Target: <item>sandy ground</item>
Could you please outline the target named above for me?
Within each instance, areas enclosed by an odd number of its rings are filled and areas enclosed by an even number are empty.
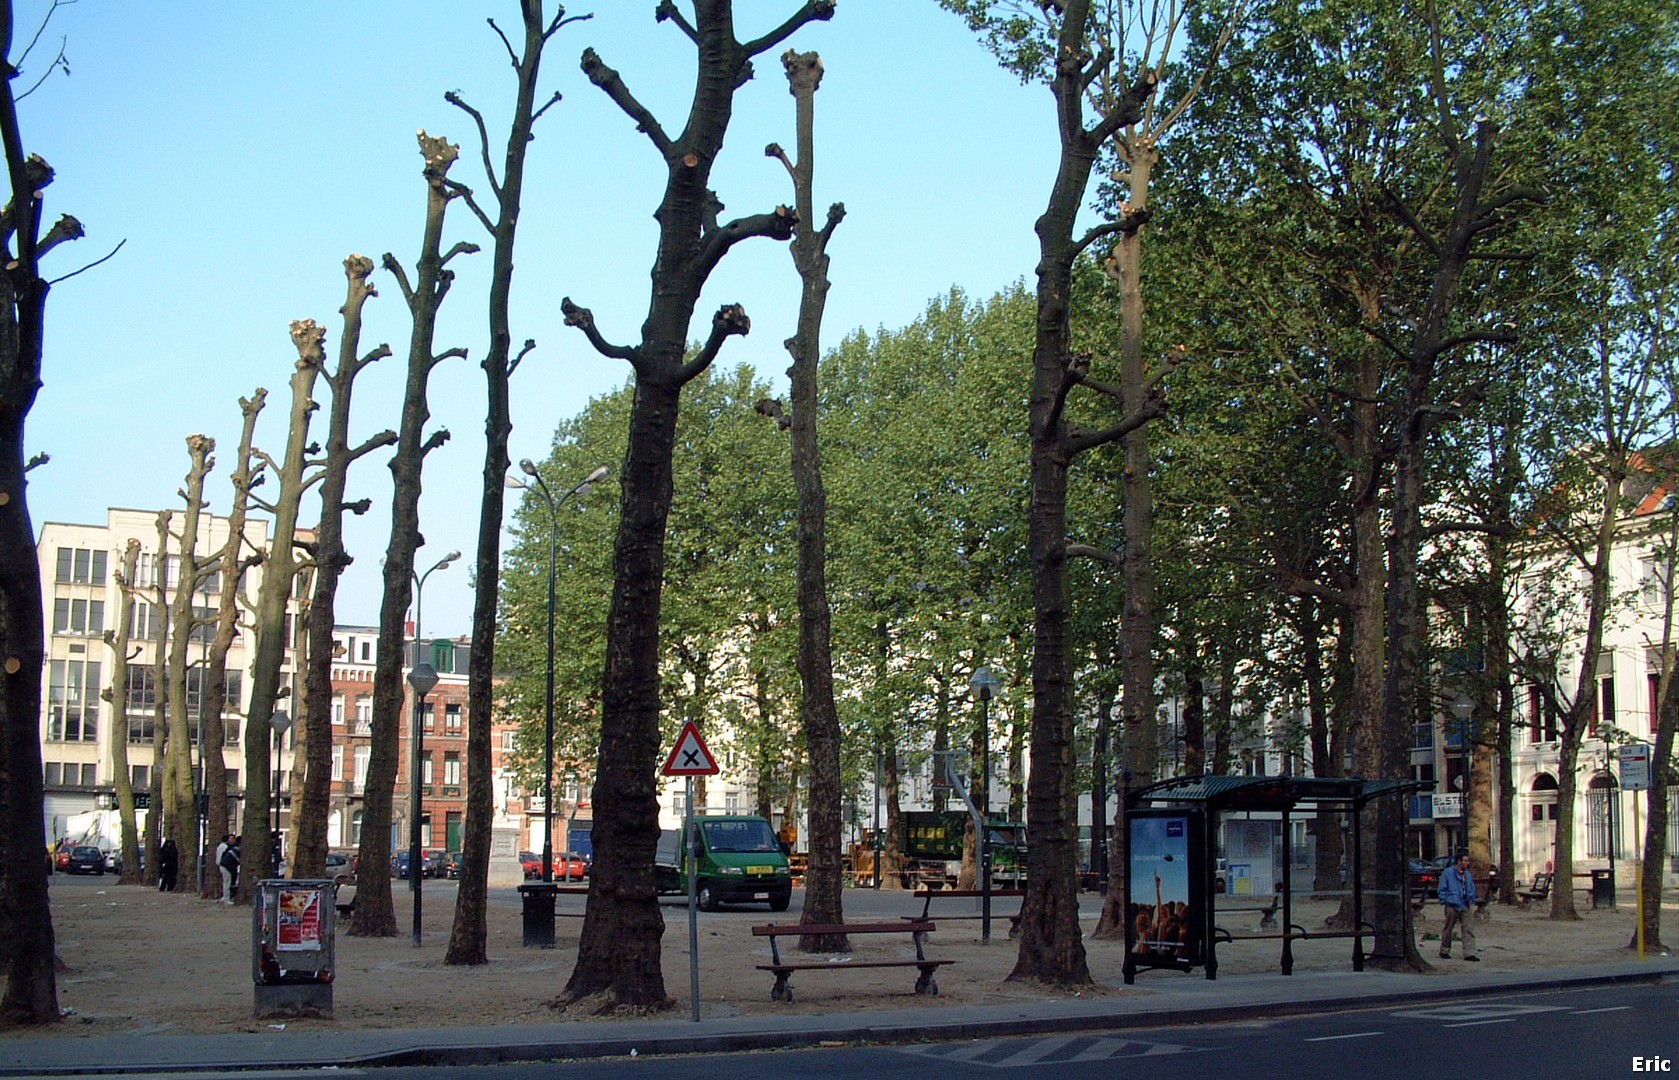
[[[68,1021],[52,1030],[57,1035],[169,1032],[194,1033],[260,1030],[270,1022],[252,1018],[251,911],[114,883],[114,879],[56,877],[51,891],[58,952],[68,969],[60,973],[57,990]],[[559,918],[554,950],[521,947],[521,915],[513,891],[492,893],[488,966],[450,968],[442,960],[454,906],[454,883],[425,883],[423,947],[411,945],[410,894],[399,881],[396,896],[401,938],[365,939],[338,932],[333,1018],[290,1020],[287,1025],[330,1025],[343,1030],[557,1022],[569,1015],[552,1007],[574,964],[581,919]],[[715,1017],[785,1011],[827,1013],[935,1004],[956,1007],[1054,996],[1054,990],[1006,980],[1017,956],[1004,919],[997,920],[991,944],[981,944],[978,921],[947,921],[929,938],[927,956],[959,961],[940,970],[938,998],[913,996],[913,967],[796,974],[796,1003],[770,1002],[771,975],[753,965],[770,961],[768,941],[749,934],[753,924],[796,921],[801,896],[796,892],[792,911],[779,916],[748,908],[699,915],[701,1012]],[[1443,979],[1466,970],[1511,970],[1626,959],[1635,920],[1631,908],[1583,912],[1578,923],[1552,923],[1543,911],[1494,907],[1476,924],[1483,963],[1439,962],[1434,973]],[[1146,981],[1204,977],[1163,972],[1145,974],[1134,988],[1122,987],[1122,944],[1090,938],[1099,901],[1088,894],[1083,903],[1088,963],[1099,985],[1084,994],[1146,994]],[[666,990],[684,1013],[690,1006],[687,908],[664,901],[663,969]],[[853,921],[888,920],[920,910],[920,902],[902,892],[847,892],[846,915]],[[1220,977],[1278,970],[1280,942],[1264,941],[1220,946]],[[1297,942],[1296,972],[1350,968],[1349,941]],[[857,936],[853,959],[914,957],[908,935]],[[1438,950],[1439,907],[1431,904],[1418,919],[1421,951],[1432,962]],[[1308,928],[1321,925],[1331,903],[1299,902],[1294,920]],[[1218,921],[1235,932],[1257,930],[1258,914],[1230,912]],[[1663,922],[1679,937],[1679,907],[1670,895]],[[582,897],[560,897],[560,911],[581,911]],[[950,913],[973,913],[972,901],[954,900]],[[999,901],[996,911],[1008,913],[1018,901]]]

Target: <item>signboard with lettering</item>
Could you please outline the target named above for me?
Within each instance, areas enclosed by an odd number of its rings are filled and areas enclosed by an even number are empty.
[[[1620,787],[1624,790],[1647,790],[1650,785],[1650,747],[1642,742],[1619,746],[1617,750],[1620,775]]]
[[[1435,819],[1463,817],[1463,797],[1461,793],[1453,792],[1449,793],[1437,792],[1433,796],[1433,815]]]

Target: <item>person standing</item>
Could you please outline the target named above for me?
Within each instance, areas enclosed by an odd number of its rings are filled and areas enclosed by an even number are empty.
[[[179,865],[179,850],[173,838],[165,838],[159,852],[159,891],[170,892],[176,891]]]
[[[1449,959],[1453,930],[1457,929],[1460,935],[1464,960],[1477,961],[1475,936],[1469,923],[1468,914],[1477,901],[1477,893],[1468,855],[1460,853],[1453,864],[1442,873],[1439,885],[1439,899],[1444,909],[1445,919],[1439,955],[1443,959]]]
[[[224,834],[214,853],[215,862],[222,880],[222,897],[218,902],[226,906],[233,906],[233,892],[238,864],[238,858],[233,846],[234,834]]]

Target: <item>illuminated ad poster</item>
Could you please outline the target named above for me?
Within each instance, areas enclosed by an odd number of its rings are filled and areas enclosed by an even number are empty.
[[[1192,884],[1191,851],[1201,849],[1195,841],[1196,817],[1185,814],[1150,816],[1134,814],[1130,818],[1130,894],[1127,907],[1132,949],[1139,960],[1200,963],[1200,936],[1191,906]]]
[[[276,950],[281,951],[317,951],[321,949],[321,916],[322,892],[318,889],[285,889],[278,892],[278,917],[276,929]]]

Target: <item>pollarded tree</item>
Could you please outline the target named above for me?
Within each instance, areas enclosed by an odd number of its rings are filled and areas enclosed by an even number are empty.
[[[605,993],[607,1006],[668,1007],[659,958],[663,921],[656,902],[652,866],[658,832],[655,784],[659,743],[659,614],[664,572],[664,529],[670,506],[672,457],[681,389],[710,365],[728,337],[746,333],[751,325],[739,305],[724,305],[713,318],[710,334],[697,355],[687,355],[689,330],[700,293],[714,268],[735,244],[755,236],[789,240],[796,216],[785,207],[724,223],[709,178],[731,120],[733,95],[751,73],[751,59],[779,45],[804,23],[832,17],[834,0],[808,0],[778,28],[744,43],[735,36],[733,0],[695,0],[690,23],[672,0],[662,0],[657,18],[674,22],[695,45],[699,70],[687,123],[673,137],[592,49],[584,53],[582,69],[636,124],[649,139],[669,174],[657,215],[660,232],[649,310],[638,346],[614,345],[600,332],[588,310],[563,301],[568,323],[582,329],[599,353],[631,364],[637,388],[621,478],[621,506],[602,698],[602,728],[593,796],[595,862],[577,962],[563,994],[568,1001]]]
[[[374,266],[370,258],[354,254],[344,260],[347,288],[336,370],[323,374],[332,392],[325,454],[320,473],[321,512],[312,543],[315,570],[308,613],[302,714],[297,721],[305,727],[304,750],[306,764],[296,818],[292,875],[299,877],[324,877],[327,851],[327,814],[331,781],[331,702],[336,590],[343,573],[353,561],[343,545],[343,513],[363,514],[369,509],[369,501],[346,502],[349,466],[371,451],[396,442],[396,433],[386,429],[352,448],[349,443],[349,426],[354,380],[365,367],[391,354],[384,343],[362,355],[360,348],[363,308],[377,292],[369,280]]]
[[[6,163],[8,201],[0,220],[0,668],[0,773],[7,779],[0,786],[0,960],[7,974],[0,1015],[8,1023],[41,1024],[59,1020],[47,872],[40,850],[43,792],[40,728],[41,681],[46,659],[40,577],[26,495],[25,424],[41,384],[46,301],[51,284],[41,273],[40,259],[58,244],[82,236],[81,224],[68,215],[43,230],[43,192],[54,176],[46,161],[25,152],[13,87],[23,57],[12,57],[14,14],[11,0],[0,0],[0,138]]]
[[[777,145],[765,151],[783,161],[793,179],[798,226],[790,248],[803,284],[796,333],[785,343],[790,353],[792,476],[798,496],[797,540],[799,625],[799,670],[803,692],[803,721],[810,776],[808,818],[809,862],[801,920],[806,925],[843,923],[843,888],[840,752],[840,726],[835,702],[831,642],[831,617],[826,578],[826,501],[818,434],[818,368],[821,324],[829,287],[827,246],[845,211],[841,203],[831,205],[824,226],[816,228],[812,187],[814,167],[814,98],[824,72],[819,54],[788,51],[781,57],[796,104],[797,161],[791,161]],[[805,935],[800,938],[801,950],[825,952],[850,948],[842,935]]]
[[[110,704],[113,729],[111,766],[116,791],[122,865],[121,884],[140,884],[145,880],[141,867],[139,836],[136,825],[134,788],[127,756],[129,724],[129,675],[128,666],[134,606],[134,584],[140,553],[138,538],[130,538],[124,551],[122,566],[115,576],[120,598],[115,626],[104,630],[103,639],[112,654],[110,683],[100,696]]]
[[[500,176],[491,164],[488,134],[481,114],[452,91],[445,98],[473,117],[480,133],[487,182],[496,201],[494,221],[467,195],[468,203],[492,237],[493,249],[488,316],[490,340],[482,365],[487,387],[486,443],[475,576],[476,583],[468,680],[467,798],[459,893],[445,962],[452,964],[487,964],[487,886],[494,807],[491,732],[495,701],[495,646],[506,476],[510,463],[507,447],[511,432],[510,380],[518,364],[535,344],[530,340],[514,354],[509,313],[515,243],[527,153],[536,120],[559,98],[558,92],[539,108],[535,101],[543,49],[562,26],[589,16],[566,18],[566,7],[557,4],[552,20],[545,16],[543,0],[521,0],[522,51],[507,50],[516,74],[515,105]],[[490,19],[505,45],[508,40]]]
[[[455,277],[446,264],[456,255],[476,251],[476,245],[457,243],[444,253],[442,241],[447,205],[467,190],[447,177],[460,152],[457,146],[421,131],[418,137],[428,194],[421,247],[413,282],[393,253],[384,254],[381,265],[396,277],[412,319],[404,394],[395,453],[390,463],[393,478],[392,526],[383,568],[384,583],[376,648],[372,737],[358,877],[358,892],[351,933],[357,936],[395,936],[396,923],[390,876],[391,830],[395,784],[400,754],[399,733],[403,702],[407,612],[412,598],[415,552],[425,543],[418,524],[424,458],[448,440],[448,429],[423,430],[430,417],[426,393],[432,369],[445,360],[466,355],[462,348],[435,352],[436,317]]]
[[[208,505],[204,499],[205,476],[214,468],[215,439],[196,433],[186,439],[190,462],[185,487],[178,492],[185,502],[181,531],[176,537],[178,577],[168,611],[168,651],[165,660],[164,702],[160,702],[159,726],[167,714],[167,738],[163,760],[162,825],[180,853],[180,876],[193,881],[198,873],[198,858],[196,793],[191,758],[196,717],[190,714],[191,704],[188,694],[189,645],[208,630],[193,603],[215,568],[201,563],[198,549],[201,515]],[[167,547],[159,549],[159,583],[166,581]]]

